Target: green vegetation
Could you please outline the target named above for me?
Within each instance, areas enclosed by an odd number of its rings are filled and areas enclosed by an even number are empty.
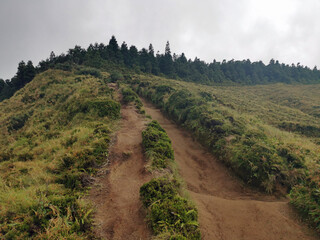
[[[320,190],[320,186],[319,169],[317,171],[310,175],[308,179],[302,184],[293,187],[290,193],[291,202],[298,210],[304,218],[308,220],[312,225],[316,226],[318,231],[320,230]]]
[[[11,97],[15,92],[16,91],[20,89],[26,84],[32,80],[36,74],[36,70],[33,65],[32,61],[28,61],[27,64],[23,61],[21,61],[18,66],[18,69],[16,74],[11,80],[7,80],[5,81],[1,79],[0,80],[0,101]]]
[[[145,112],[144,108],[143,110],[143,105],[139,97],[136,92],[134,92],[131,88],[127,87],[123,87],[125,88],[122,88],[122,99],[125,104],[134,103],[134,104],[139,111],[140,113],[144,114]]]
[[[1,132],[0,145],[0,239],[80,239],[89,238],[91,233],[91,220],[92,210],[89,203],[84,200],[83,196],[97,169],[107,158],[111,131],[120,115],[120,104],[113,100],[113,93],[101,80],[92,76],[93,71],[85,73],[85,76],[59,70],[49,70],[36,76],[34,80],[21,89],[11,98],[0,103],[0,128]]]
[[[148,213],[147,217],[150,223],[152,229],[159,239],[201,239],[201,237],[197,222],[198,214],[194,205],[189,201],[178,194],[179,184],[173,179],[168,179],[168,175],[164,177],[156,178],[145,184],[140,188],[140,193],[144,206],[148,208]]]
[[[78,71],[77,74],[82,75],[89,75],[93,76],[97,78],[101,78],[102,77],[101,73],[98,69],[87,67],[85,68],[83,68]]]
[[[150,100],[165,112],[169,117],[188,130],[220,160],[228,166],[246,183],[269,193],[287,191],[294,206],[320,231],[320,181],[319,177],[320,157],[320,87],[319,83],[320,71],[299,65],[286,65],[272,59],[268,65],[250,60],[206,63],[197,58],[188,61],[184,54],[172,55],[168,41],[163,54],[155,54],[152,45],[139,51],[135,46],[128,47],[124,42],[120,47],[113,36],[108,45],[102,44],[90,45],[86,50],[77,45],[66,53],[56,56],[53,52],[35,68],[31,61],[19,63],[17,74],[10,80],[0,80],[0,129],[2,134],[0,140],[0,238],[13,239],[31,238],[40,239],[75,239],[89,236],[91,209],[82,197],[98,167],[107,157],[110,137],[115,121],[120,117],[120,104],[113,99],[113,91],[106,86],[105,82],[125,81],[130,84],[122,88],[123,103],[134,103],[140,113],[145,113],[137,93]],[[166,239],[200,239],[200,234],[196,224],[197,216],[194,206],[180,195],[176,178],[170,174],[146,184],[141,191],[142,200],[149,211],[148,217],[157,236]],[[174,158],[170,140],[159,124],[153,121],[143,133],[143,145],[153,168],[161,173],[174,171],[169,167]],[[171,80],[151,75],[172,77],[183,81]]]
[[[110,78],[111,82],[115,82],[119,81],[124,80],[124,77],[121,73],[117,72],[113,72],[112,74],[111,72]]]
[[[168,165],[168,161],[174,161],[174,155],[173,150],[171,145],[171,141],[163,128],[155,121],[151,121],[153,122],[149,123],[147,129],[142,132],[143,141],[142,142],[146,154],[148,159],[152,162],[152,166],[155,168],[166,168]]]
[[[261,92],[265,89],[273,89],[275,85],[250,87],[211,87],[160,78],[155,78],[138,75],[134,77],[131,83],[136,91],[144,97],[150,100],[164,111],[168,116],[188,130],[220,160],[228,166],[246,183],[270,193],[287,191],[290,195],[293,204],[310,219],[315,226],[320,230],[319,219],[319,186],[318,170],[320,166],[319,150],[319,138],[314,134],[300,130],[294,133],[285,131],[285,128],[279,128],[279,122],[294,120],[301,125],[318,127],[317,116],[314,111],[310,111],[312,105],[317,104],[311,99],[317,99],[318,95],[310,96],[309,105],[294,107],[291,102],[285,104],[284,95],[279,94],[280,90],[288,97],[294,98],[294,91],[289,92],[289,87],[277,84],[279,92],[266,96]],[[313,86],[302,86],[302,88],[319,88],[318,84]],[[282,102],[276,104],[279,95],[283,98]],[[291,87],[297,90],[297,85]]]
[[[180,195],[180,183],[173,174],[165,174],[164,176],[152,179],[151,181],[143,185],[140,189],[140,193],[141,199],[144,205],[148,210],[147,218],[157,239],[201,239],[200,232],[198,226],[198,214],[195,206],[188,200]],[[170,169],[170,161],[174,162],[174,156],[171,142],[164,129],[159,124],[157,121],[151,121],[148,125],[146,130],[142,132],[143,144],[148,160],[152,162],[153,169],[162,169],[166,168]],[[172,168],[170,172],[173,172]]]
[[[111,81],[121,80],[124,78],[121,71],[124,73],[131,72],[161,75],[190,82],[193,82],[210,85],[248,85],[278,83],[300,83],[307,84],[320,82],[320,71],[315,67],[311,69],[298,63],[297,65],[287,65],[271,59],[269,64],[265,65],[262,61],[252,62],[249,59],[240,61],[236,61],[232,60],[219,62],[214,59],[212,63],[207,63],[196,57],[194,60],[188,59],[183,52],[181,55],[171,53],[169,41],[166,44],[164,54],[155,54],[151,43],[147,49],[143,47],[140,51],[134,46],[129,46],[124,42],[119,46],[115,37],[113,35],[108,44],[100,43],[91,44],[86,50],[77,45],[66,53],[56,56],[52,51],[49,58],[40,62],[35,68],[30,60],[26,65],[23,61],[19,63],[17,74],[10,80],[5,81],[0,78],[0,101],[10,97],[19,89],[32,80],[36,73],[40,73],[51,68],[70,71],[76,66],[80,65],[88,67],[83,73],[99,77],[99,72],[89,68],[95,68],[105,71],[115,71],[111,76]]]

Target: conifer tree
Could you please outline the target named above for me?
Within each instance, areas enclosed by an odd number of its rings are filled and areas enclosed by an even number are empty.
[[[173,74],[173,62],[171,54],[170,46],[169,41],[167,41],[165,49],[165,54],[160,57],[160,61],[159,63],[161,72],[169,76],[172,76]]]
[[[154,57],[154,49],[152,44],[150,44],[148,50],[149,55],[152,57]]]
[[[129,52],[127,44],[124,42],[123,42],[120,49],[121,54],[123,62],[126,66],[129,66],[130,62],[129,57]]]
[[[122,59],[121,58],[119,46],[116,39],[114,35],[113,35],[110,40],[108,45],[107,46],[106,51],[107,49],[107,55],[109,59],[110,60],[118,62]]]

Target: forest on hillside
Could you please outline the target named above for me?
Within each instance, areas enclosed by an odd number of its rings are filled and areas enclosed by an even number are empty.
[[[31,61],[19,63],[16,75],[10,80],[6,80],[0,79],[0,101],[10,97],[19,89],[32,80],[36,73],[44,72],[50,68],[56,68],[64,70],[70,70],[74,64],[108,70],[116,68],[134,71],[137,73],[145,73],[204,84],[211,85],[250,85],[276,83],[278,82],[291,84],[292,83],[308,84],[320,82],[320,71],[315,67],[311,69],[298,63],[290,65],[271,59],[268,65],[264,64],[262,61],[252,62],[249,59],[240,61],[232,60],[228,61],[224,60],[221,62],[214,60],[210,63],[205,62],[196,57],[194,60],[188,59],[183,52],[179,55],[171,53],[170,45],[167,41],[164,53],[155,52],[152,44],[147,48],[143,48],[139,50],[134,46],[128,46],[124,41],[120,46],[113,35],[108,44],[108,45],[101,43],[90,44],[87,49],[77,46],[71,49],[65,54],[64,53],[57,56],[52,51],[48,59],[40,61],[36,68]]]

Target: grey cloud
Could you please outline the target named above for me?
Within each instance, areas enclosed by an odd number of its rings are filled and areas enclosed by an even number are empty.
[[[125,40],[129,45],[136,45],[139,49],[153,43],[155,49],[163,52],[166,41],[170,40],[172,52],[179,53],[183,52],[190,58],[197,56],[206,61],[229,59],[240,59],[262,60],[268,62],[272,57],[288,64],[300,62],[311,67],[319,65],[320,53],[318,43],[320,39],[319,15],[320,5],[319,1],[313,0],[300,1],[296,0],[263,0],[259,1],[247,0],[203,0],[199,1],[191,0],[164,0],[160,1],[144,0],[57,0],[53,1],[45,0],[0,0],[0,78],[10,78],[15,74],[18,61],[31,59],[36,64],[42,59],[47,58],[51,50],[58,54],[66,51],[77,44],[86,47],[91,43],[98,42],[107,43],[113,33],[120,43]]]

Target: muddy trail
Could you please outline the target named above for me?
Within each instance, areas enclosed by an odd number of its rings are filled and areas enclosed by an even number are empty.
[[[296,216],[288,203],[287,199],[278,199],[272,196],[267,196],[263,194],[247,188],[231,175],[224,165],[219,162],[198,143],[193,140],[191,135],[166,118],[161,112],[148,102],[143,101],[144,106],[147,114],[151,115],[153,119],[157,120],[167,132],[172,142],[176,161],[179,167],[179,172],[185,183],[191,198],[197,206],[199,213],[199,222],[203,240],[278,240],[282,239],[291,240],[319,239],[315,233],[298,221]]]
[[[89,197],[96,209],[94,218],[95,232],[96,236],[108,240],[121,240],[125,239],[132,240],[142,240],[151,238],[151,234],[145,221],[145,215],[142,204],[139,198],[139,190],[142,185],[151,179],[151,175],[146,172],[144,166],[145,162],[141,145],[142,139],[141,133],[145,126],[145,122],[144,117],[137,113],[133,106],[123,106],[121,110],[121,129],[117,132],[116,137],[110,151],[108,166],[100,170],[100,175],[96,180],[90,192]]]

